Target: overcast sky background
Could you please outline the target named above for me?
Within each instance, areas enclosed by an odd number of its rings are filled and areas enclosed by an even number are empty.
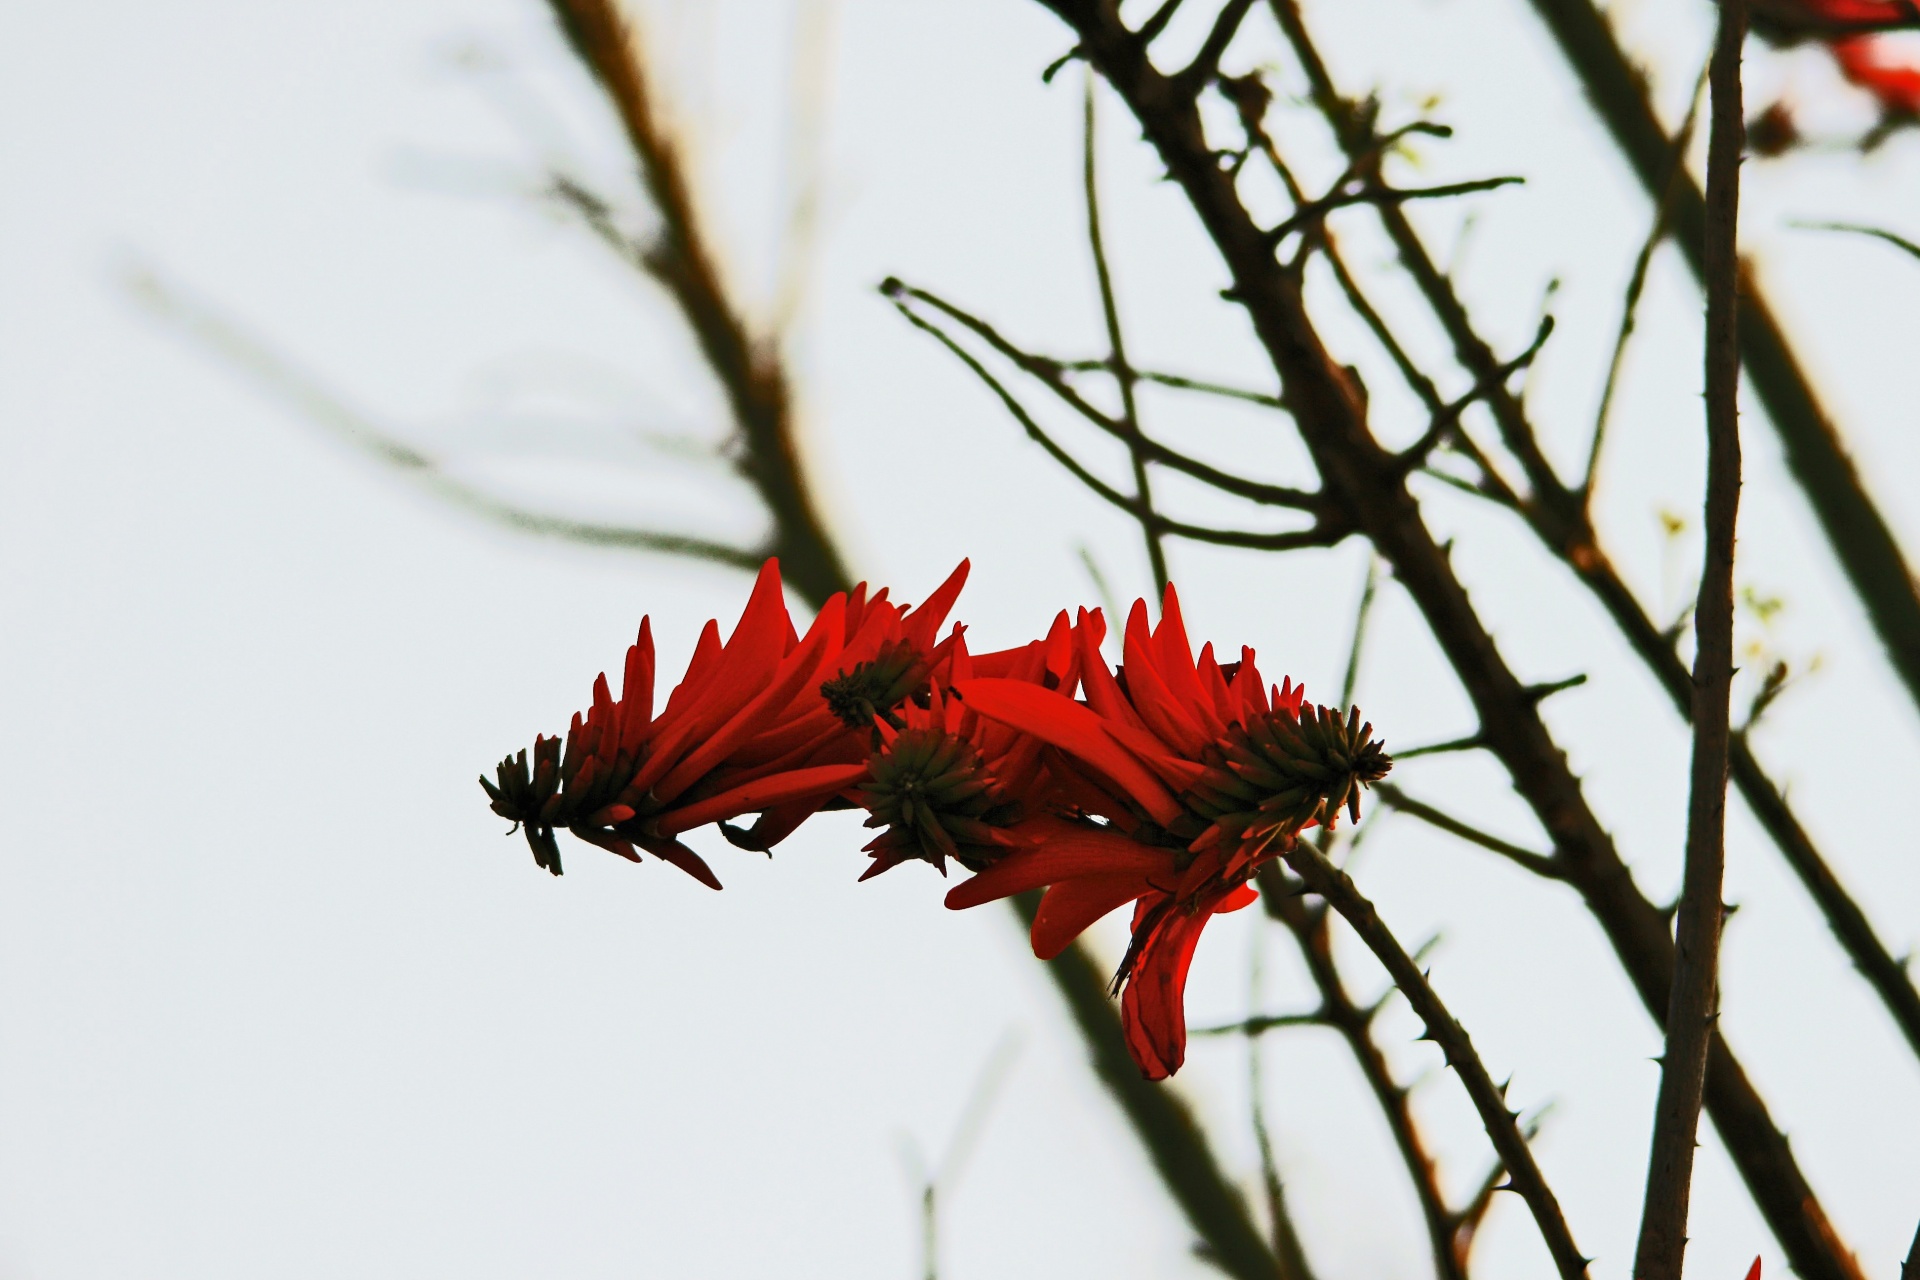
[[[536,195],[549,166],[562,163],[644,223],[612,119],[534,0],[247,4],[181,0],[0,9],[0,795],[0,1278],[910,1276],[919,1259],[904,1144],[938,1157],[987,1061],[1012,1044],[1012,1067],[944,1217],[950,1277],[1201,1276],[1188,1233],[1089,1073],[1045,976],[1004,911],[943,912],[932,872],[911,866],[859,887],[858,824],[829,816],[764,861],[701,836],[727,891],[572,845],[554,881],[487,810],[473,776],[568,719],[649,613],[673,674],[705,619],[738,614],[745,577],[667,560],[532,541],[452,509],[357,452],[136,299],[139,272],[231,321],[466,480],[551,510],[750,537],[751,504],[674,440],[718,438],[719,407],[659,296]],[[1021,1],[649,4],[647,28],[735,282],[770,312],[782,278],[797,49],[827,58],[821,209],[793,344],[815,469],[856,568],[916,600],[964,555],[975,571],[959,611],[982,648],[1037,635],[1058,607],[1100,602],[1079,555],[1089,547],[1127,599],[1148,583],[1128,525],[1049,466],[970,378],[874,293],[889,273],[947,292],[1039,347],[1091,355],[1100,338],[1078,193],[1080,72],[1038,79],[1068,41],[1039,6]],[[1649,217],[1521,0],[1327,0],[1308,6],[1349,91],[1379,85],[1391,122],[1431,107],[1459,136],[1421,147],[1420,181],[1524,173],[1527,186],[1419,215],[1491,335],[1524,347],[1551,279],[1560,328],[1527,386],[1560,460],[1580,457],[1630,261]],[[1389,819],[1356,871],[1406,939],[1445,927],[1434,978],[1524,1106],[1555,1105],[1538,1148],[1598,1277],[1628,1274],[1659,1040],[1573,897],[1409,823]],[[1893,1276],[1920,1211],[1920,1071],[1748,818],[1736,812],[1731,848],[1726,1027],[1836,1220],[1874,1275]],[[1817,669],[1772,712],[1757,744],[1896,951],[1920,937],[1909,780],[1920,775],[1917,725],[1753,414],[1740,578],[1786,609],[1742,636]],[[1793,229],[1793,219],[1848,218],[1920,233],[1920,138],[1900,136],[1870,158],[1829,150],[1748,167],[1747,241],[1889,518],[1920,549],[1911,308],[1920,267],[1880,244]],[[1651,897],[1677,886],[1687,740],[1600,615],[1509,522],[1437,488],[1422,495],[1510,660],[1525,679],[1593,678],[1549,703],[1550,718]],[[1340,1044],[1309,1030],[1269,1041],[1268,1098],[1300,1226],[1327,1280],[1428,1274],[1413,1198]],[[1697,544],[1663,537],[1660,512],[1692,510],[1701,484],[1697,295],[1662,254],[1617,418],[1601,512],[1619,563],[1663,619],[1688,599]],[[1108,98],[1102,152],[1113,247],[1135,353],[1151,364],[1260,385],[1263,367],[1191,217]],[[1190,628],[1334,695],[1366,562],[1353,545],[1281,558],[1175,547]],[[1473,727],[1415,612],[1387,586],[1359,700],[1393,745],[1443,740]],[[1398,1005],[1381,1028],[1457,1190],[1477,1183],[1488,1156],[1472,1114]],[[1774,1248],[1710,1135],[1695,1201],[1691,1275],[1731,1277]],[[1151,426],[1258,474],[1304,478],[1297,450],[1258,416],[1154,396]],[[1705,54],[1708,4],[1615,6],[1675,120]],[[1857,132],[1865,111],[1816,52],[1755,53],[1750,100],[1792,99],[1816,136]],[[1197,1042],[1181,1079],[1237,1176],[1252,1175],[1243,1044]],[[1519,839],[1538,839],[1490,761],[1447,757],[1402,768],[1406,788]],[[1210,929],[1188,997],[1195,1025],[1247,1011],[1252,911]],[[1411,439],[1421,418],[1353,324],[1328,321],[1330,340],[1365,371],[1381,433]],[[1488,1280],[1540,1274],[1547,1262],[1521,1205],[1502,1199],[1478,1254]],[[1283,936],[1268,939],[1266,1008],[1305,1009],[1311,994]],[[1324,179],[1329,153],[1307,110],[1280,105],[1278,136]],[[1443,347],[1395,286],[1382,286],[1435,364]],[[1231,64],[1280,57],[1263,14]],[[1370,272],[1385,256],[1356,215],[1350,245]],[[1234,519],[1169,483],[1180,511]],[[1380,981],[1350,947],[1357,986]]]

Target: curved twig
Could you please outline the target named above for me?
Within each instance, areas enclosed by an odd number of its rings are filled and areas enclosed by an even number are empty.
[[[890,278],[881,284],[881,292],[921,327],[936,334],[953,349],[959,350],[943,332],[914,314],[904,300],[924,303],[960,324],[1025,373],[1037,379],[1070,408],[1104,432],[1138,450],[1144,458],[1190,476],[1224,492],[1261,504],[1317,512],[1325,507],[1321,495],[1285,486],[1246,480],[1175,451],[1141,434],[1131,437],[1126,427],[1090,403],[1062,375],[1065,370],[1085,365],[1068,365],[1024,350],[1000,334],[994,326],[929,291]],[[1177,384],[1164,377],[1155,380],[1226,394],[1216,388],[1184,382]]]

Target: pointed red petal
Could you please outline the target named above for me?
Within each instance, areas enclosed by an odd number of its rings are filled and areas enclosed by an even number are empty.
[[[860,779],[866,773],[866,764],[829,765],[797,770],[756,780],[660,816],[656,825],[662,835],[672,836],[705,824],[754,812],[761,812],[791,802],[813,797],[821,802]]]
[[[964,558],[943,583],[921,605],[906,616],[903,621],[904,634],[923,652],[932,649],[934,640],[964,585],[970,569],[970,562]]]
[[[1174,1074],[1183,1065],[1187,1036],[1184,1006],[1184,988],[1195,950],[1210,913],[1175,910],[1162,917],[1127,984],[1122,1001],[1122,1022],[1129,1050],[1148,1079],[1162,1079]]]
[[[1053,960],[1087,928],[1103,917],[1141,896],[1145,883],[1140,876],[1128,874],[1111,876],[1087,876],[1059,882],[1050,887],[1042,900],[1031,929],[1030,938],[1034,954],[1042,960]]]
[[[976,713],[1031,734],[1073,755],[1108,776],[1163,826],[1171,825],[1184,811],[1171,792],[1106,732],[1099,715],[1064,695],[1035,685],[1009,680],[978,679],[955,685],[955,691]]]
[[[823,662],[831,656],[827,651],[830,631],[825,626],[810,629],[806,642],[785,657],[765,688],[667,773],[653,788],[656,799],[669,804],[725,758],[737,746],[756,734],[801,692],[818,683]],[[664,742],[655,748],[661,756],[671,755],[672,748]]]
[[[949,909],[960,910],[1036,888],[1086,876],[1108,879],[1120,876],[1134,876],[1140,887],[1131,897],[1149,890],[1149,876],[1172,874],[1172,853],[1140,844],[1103,829],[1044,818],[1017,825],[1010,833],[1017,838],[1040,840],[1040,844],[1010,853],[947,893],[945,903]]]
[[[717,891],[722,889],[722,885],[706,862],[694,851],[675,840],[668,839],[660,840],[643,838],[635,840],[642,848],[682,870],[703,884]]]

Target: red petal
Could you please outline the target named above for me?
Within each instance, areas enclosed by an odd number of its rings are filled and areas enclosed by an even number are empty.
[[[1043,960],[1053,959],[1087,928],[1103,917],[1141,896],[1145,882],[1138,875],[1127,874],[1111,876],[1087,876],[1055,883],[1045,894],[1032,925],[1030,937],[1034,955]]]
[[[1198,711],[1205,703],[1203,691],[1197,677],[1191,646],[1174,586],[1169,582],[1163,597],[1161,621],[1153,634],[1153,645],[1159,673],[1175,697],[1182,705]]]
[[[1747,1275],[1746,1280],[1760,1280],[1762,1263],[1760,1257],[1757,1255]]]
[[[802,691],[817,683],[824,660],[832,656],[826,652],[830,632],[822,626],[810,630],[806,642],[786,657],[766,688],[663,777],[653,790],[661,802],[670,803],[728,756],[733,749],[753,736]],[[655,749],[665,756],[670,750],[664,743]]]
[[[722,889],[722,885],[706,862],[694,851],[675,840],[637,839],[636,843],[649,852],[677,867],[707,886],[717,891]]]
[[[1121,876],[1134,876],[1139,886],[1133,896],[1149,891],[1148,877],[1171,873],[1174,858],[1170,852],[1137,843],[1104,829],[1045,818],[1019,824],[1009,833],[1020,839],[1038,839],[1040,844],[1008,854],[947,893],[944,905],[957,911],[1018,893],[1084,876],[1109,879]]]
[[[655,658],[649,618],[643,616],[636,643],[629,650],[623,680],[621,703],[620,747],[630,753],[643,741],[652,720],[652,710]]]
[[[866,764],[829,765],[797,770],[756,780],[661,816],[656,825],[662,835],[675,835],[702,825],[752,812],[762,812],[789,802],[812,797],[822,801],[860,779],[866,773]]]
[[[903,633],[923,652],[932,649],[936,637],[965,583],[970,569],[970,562],[964,558],[943,583],[922,604],[903,619]]]
[[[1123,1029],[1131,1054],[1148,1079],[1162,1079],[1175,1073],[1183,1063],[1187,1037],[1184,1007],[1184,987],[1195,950],[1210,913],[1202,911],[1191,914],[1177,909],[1162,917],[1127,984],[1122,1000]]]
[[[1216,914],[1222,914],[1240,910],[1259,900],[1259,892],[1249,883],[1244,883],[1229,892],[1213,909]]]
[[[1169,826],[1184,812],[1170,791],[1106,732],[1100,717],[1088,708],[1059,693],[1035,685],[1009,680],[977,679],[955,685],[955,692],[978,714],[1029,733],[1077,757],[1109,777],[1162,825]]]

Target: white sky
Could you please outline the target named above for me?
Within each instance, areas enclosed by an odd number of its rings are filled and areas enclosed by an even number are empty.
[[[706,617],[737,613],[745,579],[668,561],[531,542],[447,509],[359,456],[135,304],[122,281],[138,265],[220,309],[392,430],[479,479],[557,508],[725,532],[753,527],[737,493],[636,442],[639,432],[714,434],[716,408],[656,295],[528,193],[555,156],[630,203],[616,130],[533,0],[245,4],[182,0],[0,9],[0,775],[10,816],[0,848],[0,1277],[907,1276],[919,1249],[900,1144],[941,1150],[996,1044],[1023,1046],[943,1223],[952,1277],[1199,1276],[1188,1234],[1090,1077],[1043,974],[1003,912],[944,913],[933,876],[913,866],[859,887],[856,824],[828,819],[766,861],[717,849],[724,894],[575,846],[554,882],[486,810],[473,776],[575,711],[649,611],[673,671]],[[824,30],[833,50],[822,220],[796,354],[818,470],[858,567],[915,599],[965,554],[976,568],[960,612],[983,644],[1026,639],[1062,605],[1097,602],[1077,550],[1088,544],[1129,598],[1147,578],[1127,525],[1048,466],[969,378],[872,292],[890,272],[949,293],[1041,347],[1092,354],[1099,334],[1077,195],[1079,77],[1037,78],[1067,42],[1037,4],[866,0],[799,22],[791,3],[659,4],[651,30],[705,163],[703,192],[742,287],[771,299],[788,177],[781,153],[795,30]],[[1645,213],[1520,0],[1325,0],[1310,7],[1349,89],[1379,84],[1395,121],[1432,96],[1460,137],[1424,147],[1423,180],[1523,172],[1528,186],[1480,200],[1460,279],[1487,330],[1517,350],[1554,275],[1561,328],[1529,387],[1559,458],[1578,456]],[[1573,899],[1402,820],[1386,825],[1357,870],[1405,938],[1446,926],[1434,978],[1524,1104],[1556,1103],[1539,1150],[1600,1277],[1628,1273],[1658,1040]],[[1733,828],[1726,1026],[1834,1216],[1873,1274],[1892,1275],[1920,1212],[1920,1072],[1744,814]],[[1742,530],[1743,580],[1788,602],[1767,643],[1821,668],[1772,712],[1761,751],[1897,951],[1920,935],[1920,882],[1902,784],[1920,765],[1913,710],[1885,672],[1755,414]],[[1881,246],[1791,229],[1791,218],[1843,217],[1919,232],[1920,143],[1902,137],[1870,159],[1827,153],[1749,167],[1748,239],[1889,516],[1919,549],[1910,317],[1920,266]],[[1437,492],[1428,507],[1514,666],[1527,678],[1594,677],[1549,707],[1593,799],[1656,899],[1677,883],[1686,739],[1601,617],[1508,521]],[[1307,1031],[1269,1042],[1270,1103],[1301,1226],[1328,1280],[1427,1274],[1412,1198],[1339,1044]],[[1662,257],[1610,452],[1604,516],[1621,564],[1664,617],[1688,594],[1694,545],[1663,550],[1657,511],[1690,509],[1699,489],[1698,304],[1675,262]],[[1104,184],[1135,353],[1165,367],[1260,383],[1262,367],[1189,216],[1108,99]],[[1365,561],[1356,546],[1274,560],[1175,547],[1191,628],[1332,694]],[[1414,612],[1387,590],[1360,700],[1393,745],[1437,741],[1472,727]],[[1457,1188],[1477,1182],[1486,1154],[1471,1113],[1398,1007],[1382,1028]],[[1695,1203],[1693,1273],[1731,1276],[1771,1245],[1711,1138]],[[1153,426],[1227,461],[1283,476],[1298,460],[1271,423],[1156,397]],[[1236,1175],[1251,1175],[1243,1046],[1201,1042],[1182,1077]],[[1521,839],[1533,828],[1486,760],[1409,762],[1404,786]],[[1675,115],[1698,69],[1709,7],[1621,5]],[[1816,132],[1857,127],[1858,109],[1815,53],[1755,57],[1753,100],[1796,94]],[[1247,918],[1211,930],[1189,996],[1196,1025],[1247,1009]],[[1480,1247],[1486,1277],[1539,1275],[1545,1260],[1519,1204],[1501,1204]],[[1382,432],[1407,439],[1419,417],[1352,324],[1327,327],[1366,372]],[[1273,939],[1266,1007],[1305,1008],[1306,980]],[[1324,170],[1325,146],[1304,109],[1281,107],[1283,143]],[[1465,208],[1421,211],[1444,252]],[[1184,511],[1232,519],[1169,484]],[[1381,264],[1356,217],[1355,259]]]

